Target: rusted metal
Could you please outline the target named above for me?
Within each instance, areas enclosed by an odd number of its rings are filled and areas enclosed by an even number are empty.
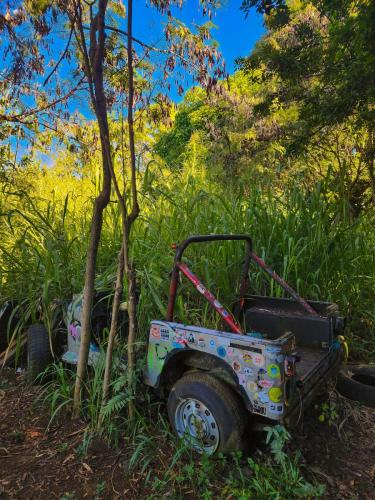
[[[203,284],[194,274],[188,267],[185,263],[178,263],[177,265],[180,270],[189,280],[204,297],[212,306],[215,310],[223,319],[228,325],[231,329],[233,333],[243,334],[242,330],[240,326],[235,319],[231,314],[216,298]]]
[[[174,266],[172,271],[168,303],[166,321],[173,321],[173,316],[180,270],[194,285],[197,289],[208,301],[229,326],[234,333],[243,334],[242,330],[235,317],[239,318],[241,310],[245,302],[245,297],[249,283],[249,265],[252,260],[266,272],[311,315],[318,316],[318,313],[289,285],[258,256],[252,250],[252,239],[247,235],[196,235],[185,240],[178,246],[173,246],[176,250]],[[219,303],[216,298],[181,260],[185,249],[192,243],[211,242],[214,241],[244,241],[246,245],[245,257],[241,277],[241,282],[239,290],[240,297],[234,316]]]
[[[305,299],[304,299],[274,271],[258,256],[251,250],[251,257],[255,263],[256,263],[266,272],[286,291],[310,314],[314,316],[318,316],[318,313],[309,305]]]
[[[183,253],[190,244],[195,243],[218,241],[244,241],[246,246],[246,252],[241,277],[241,282],[239,291],[240,297],[238,310],[236,314],[239,318],[239,314],[245,302],[245,295],[248,288],[248,277],[250,261],[251,261],[250,254],[252,247],[252,242],[250,237],[246,235],[222,235],[200,235],[192,236],[184,241],[177,247],[174,243],[171,248],[176,249],[174,265],[172,272],[171,279],[166,319],[173,322],[173,316],[179,277],[180,265],[183,265],[181,261]],[[229,323],[224,317],[215,307],[213,303],[206,297],[213,306],[216,311],[221,315],[235,333],[242,333],[241,329],[234,317],[224,308],[230,318]],[[192,272],[187,268],[187,273],[194,276]],[[209,294],[213,297],[213,301],[217,302],[215,297],[208,291]]]

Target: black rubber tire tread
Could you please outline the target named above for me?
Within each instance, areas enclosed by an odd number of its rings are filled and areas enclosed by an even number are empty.
[[[168,409],[168,414],[171,425],[176,435],[177,433],[175,426],[175,411],[180,398],[196,397],[209,408],[215,417],[219,430],[220,438],[219,445],[215,453],[227,453],[232,451],[243,450],[247,448],[246,432],[248,427],[248,414],[242,402],[237,394],[224,382],[214,376],[204,372],[194,372],[187,374],[178,380],[170,392],[167,405]]]
[[[28,327],[27,338],[27,381],[32,384],[39,383],[38,375],[43,372],[51,360],[52,358],[50,348],[49,337],[48,332],[43,324],[35,324]]]
[[[375,408],[375,367],[371,367],[366,365],[347,365],[342,368],[338,374],[337,383],[336,387],[339,393],[351,400],[359,402],[368,407]],[[360,375],[374,379],[374,385],[367,385],[351,377],[356,375]]]

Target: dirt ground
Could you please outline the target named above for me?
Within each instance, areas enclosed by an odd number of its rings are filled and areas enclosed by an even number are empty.
[[[54,425],[46,432],[46,428],[49,418],[48,411],[35,404],[35,389],[26,385],[21,376],[14,376],[13,372],[0,372],[0,498],[44,499],[55,498],[67,500],[75,498],[120,498],[139,499],[147,496],[143,488],[142,475],[136,472],[129,475],[126,471],[126,449],[109,449],[103,442],[92,443],[87,454],[79,454],[84,432],[84,423],[80,421],[73,422],[67,419],[61,425]],[[292,448],[301,450],[302,456],[303,472],[308,479],[327,484],[327,498],[360,499],[375,499],[375,412],[341,401],[333,401],[340,405],[340,416],[335,415],[335,410],[325,411],[325,422],[318,421],[322,408],[317,406],[304,419],[303,428],[293,434]],[[165,446],[160,452],[159,459],[168,465],[168,450]],[[172,491],[168,497],[174,498]]]

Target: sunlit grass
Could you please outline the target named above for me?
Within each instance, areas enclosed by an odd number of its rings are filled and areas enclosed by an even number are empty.
[[[342,313],[349,316],[348,335],[352,354],[368,358],[371,354],[369,347],[374,341],[375,242],[374,217],[368,213],[351,220],[345,203],[331,201],[323,185],[308,194],[295,190],[279,193],[259,191],[256,186],[248,186],[245,192],[214,183],[198,173],[193,174],[186,169],[184,175],[163,172],[156,165],[152,171],[151,166],[141,180],[141,215],[133,230],[132,254],[137,270],[139,289],[139,304],[138,311],[140,340],[145,340],[150,320],[165,316],[173,254],[172,245],[193,234],[224,233],[246,233],[252,237],[254,250],[305,298],[338,302]],[[90,218],[90,198],[83,199],[69,195],[48,203],[22,194],[7,194],[3,191],[1,195],[1,226],[3,237],[0,243],[1,298],[17,300],[22,311],[19,327],[24,323],[41,318],[52,331],[73,293],[79,292],[83,287],[88,226]],[[186,259],[198,276],[229,306],[235,301],[237,281],[243,255],[243,245],[227,242],[191,246],[186,253]],[[97,290],[112,289],[120,240],[120,218],[117,203],[110,203],[105,216],[103,235],[98,258]],[[183,281],[176,305],[176,318],[182,321],[205,325],[215,324],[216,319],[204,303],[200,302],[189,283]],[[250,278],[251,292],[282,296],[283,290],[258,269],[252,266]]]

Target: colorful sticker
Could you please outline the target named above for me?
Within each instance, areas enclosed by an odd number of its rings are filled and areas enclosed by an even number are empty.
[[[251,355],[247,353],[244,353],[243,356],[243,360],[247,363],[251,363],[253,359]]]
[[[228,347],[227,350],[228,357],[229,356],[231,357],[234,356],[234,351],[232,347]]]
[[[160,340],[165,341],[170,341],[169,330],[165,328],[160,328]]]
[[[175,333],[175,340],[178,341],[185,340],[186,336],[185,331],[181,330],[177,330]]]
[[[282,404],[269,403],[269,413],[271,414],[280,415],[283,413],[284,409],[284,405]]]
[[[204,294],[206,292],[206,288],[201,284],[200,283],[197,287],[197,290],[202,294]]]
[[[205,340],[203,337],[200,337],[198,340],[198,346],[202,348],[205,348],[206,345]]]
[[[249,367],[245,367],[244,370],[245,375],[249,376],[253,376],[254,375],[254,371],[253,369]]]
[[[258,397],[255,399],[259,399],[264,404],[269,402],[270,400],[269,394],[267,392],[263,391],[259,391],[257,394]]]
[[[188,343],[193,344],[195,343],[195,339],[193,334],[191,333],[189,333],[187,339]]]
[[[278,365],[274,364],[269,364],[267,368],[267,372],[270,378],[274,378],[273,379],[281,377],[280,376],[280,369]]]
[[[155,347],[156,356],[158,360],[164,360],[166,357],[168,353],[168,348],[165,346],[164,345],[156,344]]]
[[[241,369],[241,364],[236,360],[234,360],[232,364],[232,366],[234,370],[234,371],[239,372]]]
[[[271,401],[275,403],[279,403],[282,399],[282,389],[278,387],[274,387],[269,390],[269,397]]]
[[[258,371],[258,381],[264,379],[266,375],[266,370],[262,368],[261,367]]]
[[[239,383],[244,386],[246,385],[246,379],[245,375],[241,374],[238,375]]]
[[[160,338],[160,330],[158,326],[152,326],[151,329],[151,333],[152,337],[156,338]]]
[[[214,339],[211,339],[209,343],[211,349],[215,349],[216,346],[215,341]]]
[[[186,346],[187,342],[185,338],[185,332],[181,331],[177,331],[176,333],[175,331],[175,340],[174,344],[180,344],[176,347],[182,347]]]
[[[253,362],[257,367],[261,367],[264,365],[265,359],[264,361],[264,356],[260,354],[256,353],[252,356]]]
[[[283,354],[279,354],[276,358],[276,360],[279,364],[280,363],[284,361],[284,356]]]
[[[258,388],[257,384],[253,381],[249,381],[247,384],[247,387],[250,392],[254,392],[258,390]]]
[[[215,307],[219,309],[223,308],[223,307],[219,301],[215,300],[213,304],[214,304]]]
[[[259,386],[265,389],[268,389],[272,387],[273,386],[273,382],[268,380],[260,380],[258,383]]]
[[[217,352],[220,357],[224,358],[226,355],[226,350],[223,346],[219,346],[217,349]]]
[[[264,416],[266,415],[267,411],[265,407],[260,405],[258,402],[254,401],[253,403],[252,412],[255,413],[260,414]]]

